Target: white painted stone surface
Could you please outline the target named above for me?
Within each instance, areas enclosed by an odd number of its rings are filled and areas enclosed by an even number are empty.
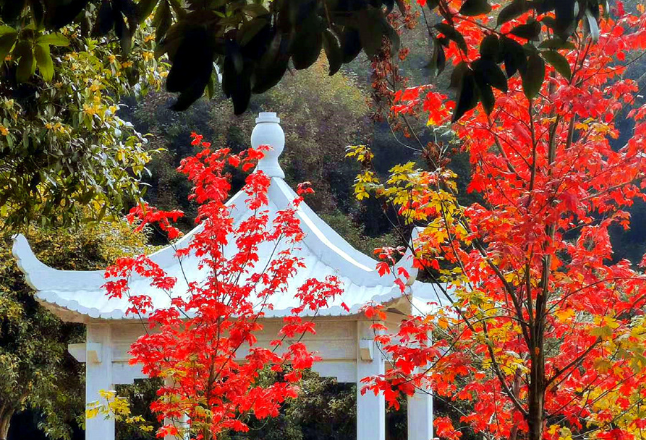
[[[383,393],[376,395],[371,391],[362,392],[363,384],[357,382],[357,440],[385,440],[386,433],[385,400]],[[373,334],[369,322],[358,322],[357,324],[357,338],[359,342],[359,349],[357,353],[357,377],[359,381],[363,378],[375,375],[385,374],[385,360],[381,352],[373,340]],[[371,358],[366,359],[365,352],[361,347],[370,346]]]
[[[257,124],[254,129],[251,136],[251,143],[253,148],[256,149],[262,145],[270,146],[271,150],[265,151],[265,155],[258,165],[257,169],[262,171],[268,176],[283,179],[285,175],[278,161],[279,157],[283,151],[285,143],[285,136],[283,131],[279,124],[280,120],[275,113],[269,112],[261,112],[256,120]]]
[[[408,440],[429,440],[433,439],[433,408],[432,395],[428,392],[419,389],[413,396],[408,397],[407,404],[407,414]]]
[[[88,348],[86,355],[86,404],[92,402],[100,400],[99,391],[104,390],[114,390],[113,375],[111,326],[107,324],[91,324],[87,326],[87,341],[86,348]],[[114,440],[115,436],[115,421],[111,418],[106,418],[100,415],[90,419],[86,419],[85,440]],[[89,349],[97,350],[100,356],[90,355]]]

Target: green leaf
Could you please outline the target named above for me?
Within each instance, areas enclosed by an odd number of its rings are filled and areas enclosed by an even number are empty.
[[[494,108],[495,104],[495,97],[491,86],[487,84],[477,83],[479,94],[480,101],[487,115],[490,115]]]
[[[401,44],[400,38],[398,33],[392,26],[388,25],[385,32],[386,37],[390,40],[391,46],[391,57],[394,58],[398,56],[400,50]]]
[[[613,333],[613,329],[609,326],[605,325],[607,326],[601,326],[593,328],[589,331],[592,336],[595,336],[603,338],[608,338],[612,337]]]
[[[477,76],[480,76],[486,84],[490,85],[506,93],[508,89],[507,78],[502,70],[495,62],[488,58],[481,58],[474,61],[471,66]]]
[[[332,29],[328,28],[323,32],[323,45],[329,65],[329,75],[332,76],[339,70],[343,62],[343,55],[340,38]]]
[[[519,70],[524,69],[527,59],[525,52],[522,45],[514,40],[503,36],[500,40],[502,55],[505,65],[505,70],[508,77],[512,76]]]
[[[461,7],[459,11],[460,15],[471,16],[477,16],[489,13],[492,9],[487,0],[466,0]]]
[[[366,54],[371,58],[378,54],[382,46],[382,41],[386,31],[386,27],[389,26],[381,10],[373,7],[368,7],[368,8],[359,12],[358,17],[358,27],[361,44]]]
[[[531,19],[527,23],[517,26],[510,31],[510,33],[518,37],[523,38],[527,40],[536,40],[541,32],[541,23],[535,20]]]
[[[277,32],[255,69],[252,76],[252,93],[263,93],[276,85],[283,76],[287,69],[289,60],[289,47],[291,46],[292,34],[284,34]]]
[[[14,49],[13,54],[16,59],[19,59],[16,74],[17,82],[26,82],[35,71],[36,64],[32,47],[30,41],[23,40],[18,42],[18,43]]]
[[[140,0],[137,5],[136,14],[138,22],[141,23],[147,19],[151,14],[157,4],[159,0]]]
[[[468,111],[476,107],[478,100],[478,95],[476,87],[475,77],[473,73],[470,69],[467,69],[462,76],[460,83],[460,86],[457,98],[457,103],[454,112],[452,122],[456,122]]]
[[[454,68],[451,77],[449,88],[459,90],[460,86],[461,88],[462,79],[467,71],[469,70],[468,66],[466,62],[462,61]]]
[[[538,48],[545,49],[567,49],[572,50],[576,48],[574,44],[569,41],[563,40],[557,36],[553,38],[547,39],[541,42]]]
[[[569,63],[565,57],[556,51],[551,50],[542,52],[543,58],[558,72],[564,77],[569,80],[572,76],[572,72]]]
[[[530,100],[536,97],[539,93],[545,78],[545,62],[538,52],[532,54],[528,57],[526,69],[521,70],[522,83],[525,95]]]
[[[206,89],[206,96],[209,100],[215,97],[215,91],[216,73],[214,72],[209,79]]]
[[[526,0],[514,0],[513,2],[501,10],[498,16],[497,21],[497,27],[520,16],[525,13],[529,10],[529,6]]]
[[[63,47],[67,47],[70,43],[69,39],[65,36],[61,34],[57,33],[46,34],[41,36],[36,39],[36,44],[42,44]]]
[[[560,0],[554,4],[555,14],[556,19],[555,21],[554,32],[564,39],[567,39],[575,30],[577,26],[578,20],[574,13],[577,2],[577,0]]]
[[[256,18],[251,20],[244,23],[237,35],[238,41],[241,46],[245,46],[264,28],[269,24],[268,20],[264,18]]]
[[[348,63],[355,59],[359,54],[361,52],[362,48],[361,42],[358,30],[350,28],[346,26],[341,34],[343,54],[343,62]]]
[[[107,1],[103,1],[98,11],[97,15],[97,19],[95,25],[95,32],[101,35],[105,35],[113,28],[114,24],[114,15],[112,7],[112,3]],[[153,27],[159,28],[153,19]],[[160,5],[157,13],[159,14]]]
[[[179,22],[169,28],[167,32],[163,36],[162,40],[157,42],[155,46],[154,53],[156,58],[160,57],[164,54],[168,55],[169,59],[173,60],[175,57],[182,41],[187,28],[183,23]],[[156,36],[159,29],[161,28],[156,28]]]
[[[251,96],[251,82],[252,66],[245,61],[243,71],[236,77],[236,85],[231,94],[231,98],[234,108],[234,115],[240,115],[247,109]]]
[[[297,70],[305,69],[311,66],[319,57],[323,44],[322,30],[323,24],[323,20],[316,14],[312,13],[307,18],[300,31],[296,34],[291,48],[292,54],[292,59],[294,66]]]
[[[446,64],[446,56],[442,45],[437,38],[433,38],[433,43],[434,47],[431,61],[429,65],[434,73],[436,77],[442,73],[445,68]]]
[[[5,59],[12,49],[17,38],[18,34],[16,31],[12,33],[7,33],[0,36],[0,63],[3,63]]]
[[[243,7],[243,11],[253,17],[257,17],[267,15],[270,13],[268,9],[264,6],[262,4],[256,3],[252,3],[248,4]]]
[[[9,26],[4,25],[0,25],[0,36],[2,36],[6,34],[15,33],[17,34],[17,31],[13,28]]]
[[[115,32],[120,41],[121,48],[123,55],[128,55],[132,47],[132,31],[126,21],[126,18],[119,12],[115,18]]]
[[[130,66],[125,69],[125,71],[126,77],[130,86],[133,87],[139,82],[140,77],[140,73],[139,69],[135,66]]]
[[[601,3],[602,9],[602,16],[607,19],[608,18],[610,17],[610,13],[609,15],[610,9],[608,0],[603,0],[599,3]]]
[[[187,14],[182,5],[182,0],[168,0],[170,4],[170,5],[179,21],[180,20],[183,19]]]
[[[54,72],[53,62],[50,54],[50,50],[49,45],[41,43],[35,45],[34,50],[35,59],[39,70],[41,75],[45,81],[49,81],[53,78]]]
[[[323,41],[321,33],[303,32],[296,35],[292,49],[292,58],[295,69],[300,70],[310,67],[318,58],[322,47]]]
[[[435,25],[436,29],[448,38],[456,43],[462,52],[466,54],[468,50],[466,42],[463,36],[452,26],[443,22]]]
[[[480,47],[480,53],[482,57],[493,59],[497,61],[499,57],[500,53],[500,47],[498,38],[494,33],[485,37],[482,41]]]
[[[557,26],[556,19],[552,16],[545,16],[540,19],[540,21],[551,30],[556,30]]]

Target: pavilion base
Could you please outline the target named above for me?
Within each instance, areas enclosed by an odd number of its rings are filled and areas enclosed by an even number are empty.
[[[323,377],[332,377],[343,383],[357,383],[357,440],[386,440],[386,427],[385,400],[383,394],[376,395],[370,391],[363,393],[361,379],[368,376],[383,374],[387,365],[384,356],[373,340],[374,335],[370,329],[371,322],[348,319],[325,319],[317,325],[317,334],[303,341],[311,349],[317,351],[322,360],[314,365],[313,370]],[[146,379],[139,366],[129,364],[128,348],[139,337],[142,324],[104,323],[87,323],[87,344],[70,344],[69,351],[78,361],[86,363],[86,404],[100,399],[100,390],[113,390],[116,384],[131,384],[136,379]],[[431,440],[433,435],[432,426],[432,396],[420,391],[408,399],[408,440]],[[86,440],[115,440],[115,423],[113,419],[99,416],[86,420]],[[266,322],[264,327],[270,330],[274,323]],[[180,440],[167,436],[164,440]],[[264,338],[262,334],[258,336],[261,344]]]

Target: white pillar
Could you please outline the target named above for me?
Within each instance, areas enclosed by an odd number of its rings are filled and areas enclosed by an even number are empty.
[[[185,413],[180,420],[175,420],[168,418],[164,419],[164,424],[169,425],[173,425],[179,429],[180,431],[186,429],[188,426],[188,417]],[[166,435],[163,440],[189,440],[189,433],[184,431],[184,434],[180,433],[178,436],[170,435]],[[172,386],[174,383],[173,379],[166,377],[164,381],[165,386]]]
[[[169,424],[174,425],[181,430],[188,428],[188,419],[187,415],[183,415],[180,421],[176,421],[178,420],[165,419],[164,422],[167,426]],[[176,436],[172,435],[166,435],[163,440],[188,440],[190,435],[187,431]]]
[[[112,346],[111,329],[109,324],[87,324],[86,358],[86,405],[91,402],[102,400],[99,394],[100,390],[114,390],[112,370]],[[115,423],[114,418],[106,418],[102,414],[86,420],[85,435],[85,440],[115,440]]]
[[[372,337],[372,330],[369,330],[370,323],[358,322],[358,342],[357,365],[357,440],[385,440],[386,435],[385,400],[383,393],[379,393],[376,397],[372,391],[368,391],[362,395],[361,390],[363,386],[361,380],[366,377],[385,373],[385,362],[380,350],[377,347]]]
[[[407,413],[408,435],[408,440],[429,440],[433,439],[433,401],[430,387],[417,388],[414,395],[407,398]],[[427,344],[431,343],[432,334],[429,331]],[[421,370],[427,367],[422,365]]]
[[[417,390],[414,395],[408,397],[407,412],[408,434],[408,440],[431,440],[433,437],[433,409],[432,396],[429,391]]]

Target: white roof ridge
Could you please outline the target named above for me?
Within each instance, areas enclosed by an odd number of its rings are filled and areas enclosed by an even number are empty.
[[[54,268],[40,261],[33,251],[26,237],[22,234],[15,234],[13,238],[12,254],[16,259],[19,269],[23,272],[28,285],[37,291],[105,291],[102,287],[105,283],[105,269],[93,270],[63,270]],[[194,235],[198,233],[204,228],[201,223],[174,243],[147,255],[150,259],[162,268],[166,269],[178,263],[175,255],[177,250],[186,247]],[[236,219],[241,213],[236,209],[235,202],[244,194],[241,190],[226,203],[232,210],[232,214]],[[133,279],[138,277],[134,274]]]
[[[392,278],[380,276],[376,269],[377,261],[357,250],[328,225],[305,203],[301,203],[296,214],[305,233],[304,245],[324,263],[334,269],[341,276],[346,277],[359,286],[389,286],[393,284]],[[34,253],[25,237],[20,233],[14,237],[13,254],[29,285],[37,291],[103,291],[102,287],[105,283],[104,270],[81,271],[56,269],[41,262]],[[150,259],[161,267],[167,269],[178,264],[176,251],[187,246],[194,235],[202,230],[203,225],[198,225],[178,241],[149,255]],[[279,209],[285,209],[297,195],[281,177],[273,177],[270,185],[268,197]],[[244,214],[244,210],[238,207],[245,193],[241,190],[226,203],[232,209],[232,216],[237,219]],[[397,267],[404,266],[413,279],[418,272],[412,267],[412,260],[404,255]]]

